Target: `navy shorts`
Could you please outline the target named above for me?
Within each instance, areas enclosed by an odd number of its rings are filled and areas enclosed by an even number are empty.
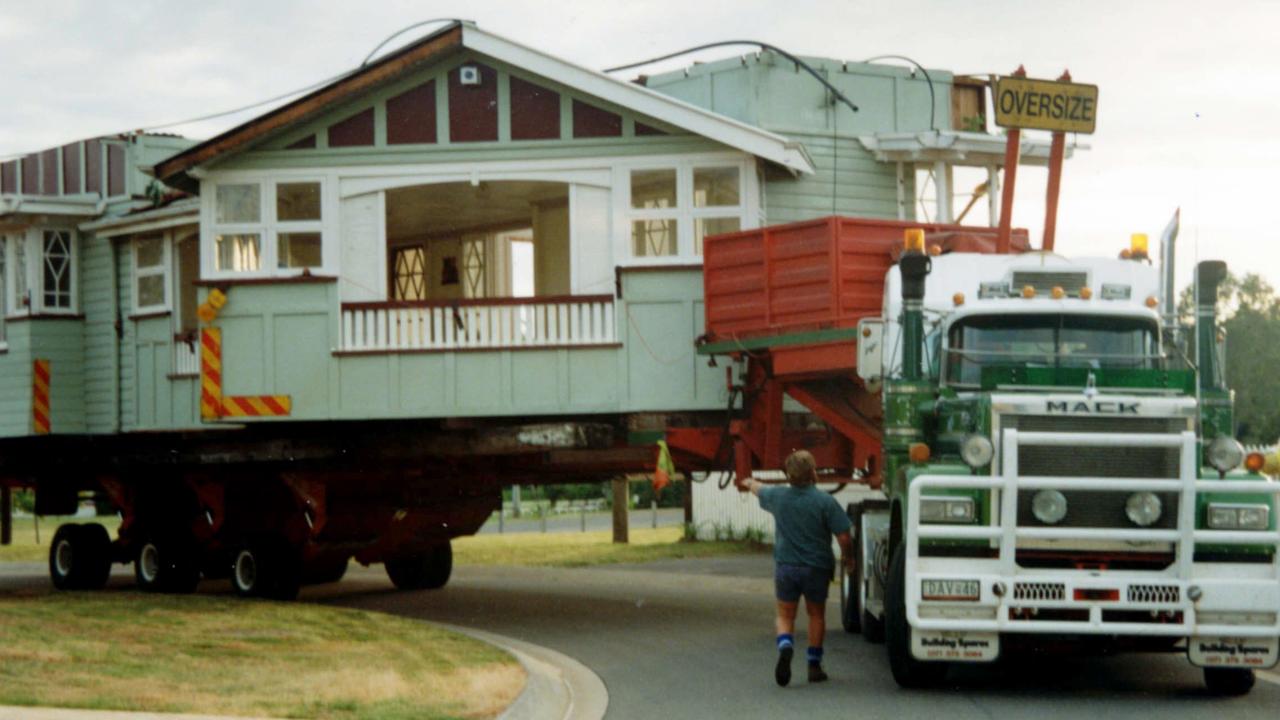
[[[802,595],[808,602],[821,603],[826,601],[832,574],[831,570],[801,565],[777,564],[775,571],[775,591],[777,600],[784,602],[797,602]]]

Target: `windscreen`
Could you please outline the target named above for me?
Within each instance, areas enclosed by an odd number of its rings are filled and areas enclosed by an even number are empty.
[[[1159,361],[1154,322],[1139,318],[1087,316],[1063,314],[973,316],[959,321],[950,328],[946,353],[946,380],[950,385],[980,386],[983,367],[993,366],[1088,368],[1155,368]]]

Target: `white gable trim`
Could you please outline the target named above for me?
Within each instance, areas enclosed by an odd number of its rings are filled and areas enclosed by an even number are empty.
[[[798,174],[812,174],[816,169],[802,145],[786,138],[662,94],[648,88],[613,78],[602,73],[579,66],[481,30],[468,22],[462,25],[464,46],[534,74],[543,76],[588,94],[778,164]]]

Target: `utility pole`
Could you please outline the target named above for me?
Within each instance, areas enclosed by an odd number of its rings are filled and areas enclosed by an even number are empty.
[[[619,476],[612,479],[612,497],[613,543],[627,544],[629,540],[629,515],[628,511],[629,499],[629,482],[625,476]]]

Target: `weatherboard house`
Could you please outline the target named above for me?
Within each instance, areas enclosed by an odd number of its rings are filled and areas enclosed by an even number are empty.
[[[606,449],[575,466],[600,471],[628,464],[627,445],[651,450],[655,432],[681,413],[724,411],[725,374],[694,353],[704,322],[700,252],[705,236],[838,214],[916,220],[918,174],[927,172],[936,191],[936,221],[952,220],[952,168],[983,167],[995,179],[1005,140],[986,131],[983,85],[940,71],[818,59],[805,61],[859,107],[856,112],[782,54],[765,51],[626,82],[460,22],[384,56],[313,92],[204,142],[144,133],[75,142],[0,163],[0,439],[0,455],[56,454],[55,438],[127,435],[185,438],[204,432],[305,421],[419,423],[424,433],[551,420],[598,422],[611,429]],[[530,482],[569,477],[547,454]],[[0,462],[0,480],[27,481],[40,464],[6,471]],[[1048,145],[1026,142],[1023,162],[1044,162]]]

